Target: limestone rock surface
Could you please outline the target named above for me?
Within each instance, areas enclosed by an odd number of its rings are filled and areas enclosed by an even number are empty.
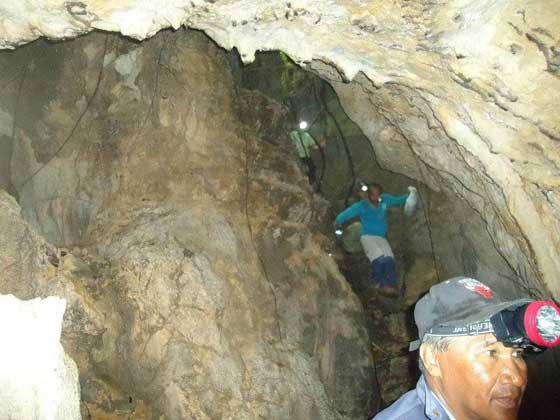
[[[20,207],[12,196],[0,189],[0,229],[3,233],[0,239],[0,266],[4,267],[0,275],[0,294],[14,294],[17,298],[25,300],[55,296],[62,298],[66,301],[66,310],[62,325],[62,333],[61,340],[66,351],[76,363],[79,370],[82,406],[85,410],[84,415],[96,413],[95,407],[87,408],[83,405],[90,402],[91,388],[96,387],[94,402],[107,405],[105,412],[112,410],[112,402],[123,395],[116,387],[112,387],[111,398],[107,398],[106,392],[110,387],[93,372],[90,350],[100,344],[104,332],[115,328],[118,323],[113,313],[111,300],[106,301],[99,290],[102,284],[99,280],[102,265],[98,259],[89,264],[81,258],[63,249],[59,249],[48,243],[44,239],[35,229],[22,219]]]
[[[27,281],[12,281],[8,272],[0,274],[2,289],[32,296],[53,289],[77,308],[62,331],[80,368],[83,401],[91,411],[118,417],[188,419],[347,419],[364,418],[374,413],[375,392],[372,360],[362,306],[328,254],[318,245],[326,241],[319,230],[328,206],[312,192],[285,138],[261,136],[258,127],[281,131],[283,114],[279,105],[235,89],[225,54],[201,34],[184,31],[161,33],[141,45],[110,34],[94,34],[61,44],[34,44],[14,52],[28,69],[19,92],[17,123],[10,175],[22,209],[6,194],[1,218],[11,236],[2,243],[0,254]],[[250,116],[266,102],[270,112]],[[26,257],[31,270],[24,271]]]
[[[0,295],[0,334],[2,341],[0,348],[0,418],[8,420],[80,420],[80,396],[77,367],[73,360],[66,354],[60,343],[62,320],[66,303],[63,299],[52,297],[22,301],[11,295]]]

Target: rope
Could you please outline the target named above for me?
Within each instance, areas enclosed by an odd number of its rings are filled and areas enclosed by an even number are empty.
[[[349,200],[350,199],[354,190],[356,183],[356,176],[353,159],[347,141],[339,124],[337,120],[329,109],[327,100],[326,99],[326,87],[324,84],[321,89],[321,93],[320,97],[323,103],[324,108],[328,116],[332,119],[341,139],[349,164],[349,168],[351,175],[352,183],[346,195],[344,205],[347,208]]]
[[[97,81],[93,92],[84,109],[80,114],[70,132],[66,138],[57,149],[47,160],[44,164],[37,169],[17,187],[18,190],[24,187],[28,183],[46,167],[62,150],[70,141],[75,133],[83,118],[88,111],[99,90],[103,74],[104,65],[104,60],[107,50],[109,35],[107,35],[105,39],[103,56],[101,58],[100,69]],[[15,132],[15,122],[14,124],[14,134]]]

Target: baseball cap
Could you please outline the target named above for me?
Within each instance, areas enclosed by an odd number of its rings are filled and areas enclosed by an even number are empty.
[[[511,301],[505,300],[494,292],[490,287],[475,279],[467,277],[456,277],[435,285],[430,288],[429,292],[418,301],[415,307],[414,316],[420,339],[412,343],[409,348],[412,352],[418,348],[425,335],[450,336],[478,335],[493,332],[490,318],[499,312],[520,306],[532,301],[528,299],[519,299]]]

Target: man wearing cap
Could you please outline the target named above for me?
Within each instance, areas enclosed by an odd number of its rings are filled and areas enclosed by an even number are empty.
[[[414,315],[419,332],[420,354],[419,361],[422,375],[415,389],[402,396],[399,400],[376,416],[374,420],[512,420],[517,418],[517,414],[527,380],[527,368],[522,356],[523,349],[529,347],[536,349],[541,345],[551,347],[560,344],[560,309],[552,302],[537,302],[527,299],[508,301],[501,299],[489,287],[474,279],[463,277],[457,277],[436,285],[416,304]]]

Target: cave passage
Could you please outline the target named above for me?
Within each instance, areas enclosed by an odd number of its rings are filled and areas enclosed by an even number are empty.
[[[298,66],[282,53],[258,53],[255,62],[241,67],[234,54],[232,61],[237,71],[241,86],[245,89],[258,91],[282,104],[288,116],[287,131],[291,140],[293,131],[310,133],[316,147],[310,149],[311,167],[305,159],[301,159],[301,169],[307,173],[313,190],[327,199],[331,207],[323,228],[328,231],[337,213],[352,204],[367,197],[366,185],[379,182],[387,192],[404,193],[408,185],[417,186],[421,192],[420,207],[412,217],[403,217],[402,210],[390,212],[389,241],[395,250],[398,278],[398,297],[389,298],[370,289],[370,266],[359,240],[360,223],[355,221],[347,226],[339,238],[328,235],[333,244],[330,253],[354,291],[360,298],[367,314],[369,339],[373,355],[378,409],[386,407],[414,387],[420,375],[417,352],[409,352],[409,343],[418,337],[413,317],[414,304],[433,284],[458,275],[478,276],[480,272],[476,241],[461,249],[461,266],[449,262],[458,256],[443,252],[449,245],[449,237],[441,233],[450,227],[438,225],[450,205],[448,198],[429,189],[425,185],[404,175],[387,170],[380,165],[371,142],[348,116],[331,84],[317,75]],[[560,404],[560,389],[553,378],[560,372],[559,352],[557,348],[540,354],[529,353],[525,356],[529,367],[529,387],[519,415],[519,419],[553,419],[556,414],[551,414]],[[466,220],[457,220],[456,224],[463,224]],[[390,158],[398,162],[398,155]],[[443,224],[454,223],[446,219]]]
[[[402,209],[390,212],[389,240],[394,250],[397,263],[399,298],[391,299],[379,294],[368,294],[370,265],[363,251],[359,238],[360,222],[349,223],[342,238],[334,238],[334,217],[345,208],[367,196],[362,188],[363,184],[380,183],[387,192],[394,194],[408,193],[407,186],[419,184],[405,176],[383,169],[377,161],[373,147],[357,125],[347,116],[330,84],[313,73],[302,69],[280,52],[258,53],[255,63],[249,65],[236,67],[242,88],[259,92],[274,99],[285,107],[288,118],[284,141],[290,142],[292,132],[308,132],[318,146],[310,149],[310,158],[317,173],[309,179],[312,189],[327,200],[330,208],[323,229],[331,242],[328,249],[354,291],[360,298],[368,316],[368,330],[375,365],[376,381],[379,387],[378,404],[383,407],[391,403],[406,391],[413,388],[419,376],[415,355],[408,354],[408,344],[415,339],[416,333],[411,311],[420,291],[426,291],[428,287],[441,279],[433,251],[426,215],[422,212],[414,221],[402,215]],[[410,247],[407,235],[410,229],[422,230],[424,243]],[[301,158],[301,169],[309,175],[309,165]],[[414,283],[408,292],[404,279]],[[433,203],[437,195],[429,196]]]
[[[78,367],[81,418],[143,418],[204,419],[250,418],[318,420],[370,418],[414,386],[419,376],[416,353],[409,353],[408,344],[418,337],[412,317],[415,302],[434,284],[456,275],[496,278],[496,286],[508,297],[530,289],[499,251],[486,222],[463,199],[433,188],[421,164],[399,168],[404,152],[396,146],[380,157],[375,142],[389,141],[386,128],[369,139],[344,109],[353,96],[340,94],[344,82],[319,77],[312,63],[302,68],[280,52],[259,53],[253,64],[243,65],[237,52],[225,52],[199,31],[164,31],[142,43],[99,31],[72,41],[55,43],[40,40],[11,52],[0,51],[0,222],[6,239],[0,246],[0,261],[5,265],[0,292],[25,299],[55,295],[67,299],[61,342]],[[414,216],[405,216],[400,208],[389,212],[389,238],[397,268],[398,296],[394,299],[369,291],[369,263],[359,242],[359,224],[351,223],[339,241],[333,233],[334,218],[340,211],[364,197],[361,184],[377,182],[390,194],[406,194],[408,186],[417,186],[421,200]],[[559,365],[556,356],[547,352],[547,366]],[[531,413],[540,404],[531,393]],[[371,124],[388,124],[385,118]]]

